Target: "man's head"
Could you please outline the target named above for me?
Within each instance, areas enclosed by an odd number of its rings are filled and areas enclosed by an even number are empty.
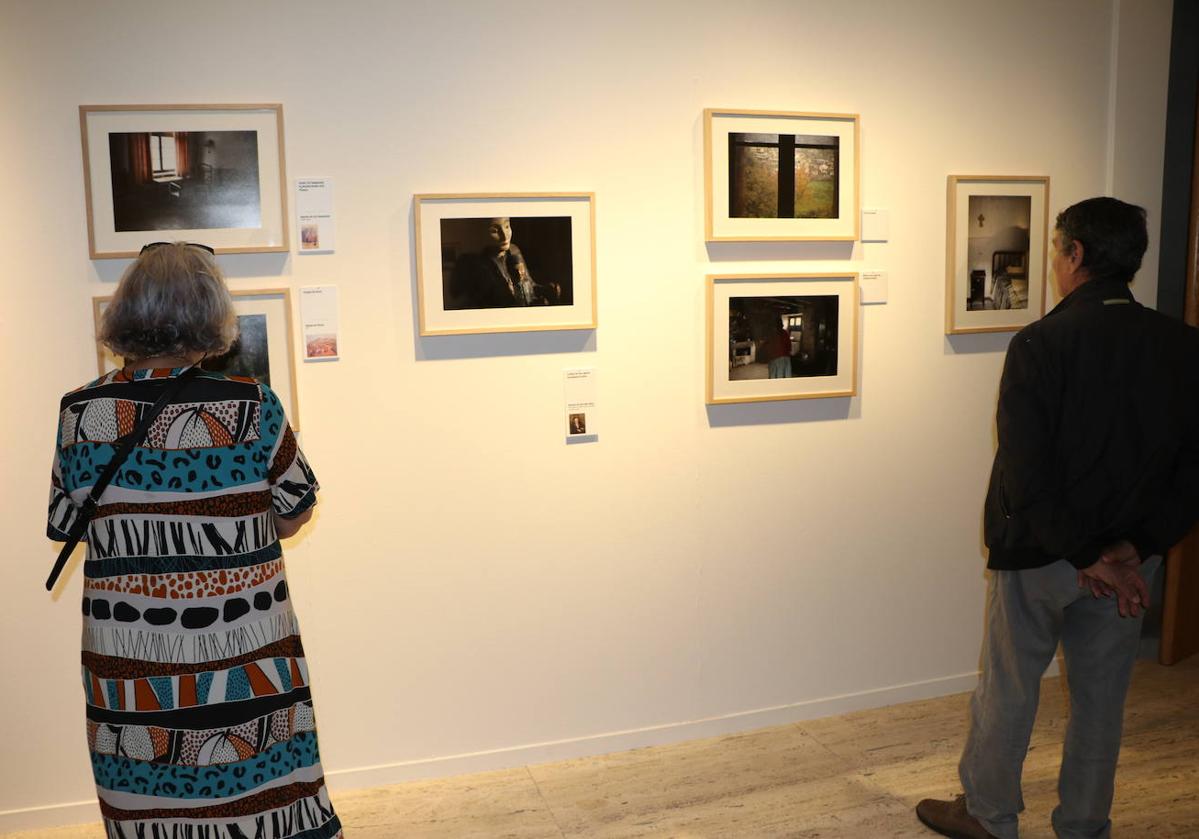
[[[1139,269],[1148,244],[1146,214],[1143,208],[1108,197],[1096,197],[1076,203],[1059,213],[1055,222],[1053,268],[1063,297],[1087,280],[1114,280],[1130,283]]]
[[[507,217],[490,218],[487,233],[492,246],[496,247],[501,254],[507,252],[510,248],[512,236],[510,221]]]

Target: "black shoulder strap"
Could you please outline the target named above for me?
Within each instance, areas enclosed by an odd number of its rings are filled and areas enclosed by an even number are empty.
[[[89,492],[68,534],[68,538],[59,554],[45,585],[47,590],[51,591],[76,545],[81,540],[98,505],[98,500],[134,447],[143,440],[150,426],[161,412],[182,390],[187,381],[195,376],[201,369],[197,366],[192,366],[174,378],[131,433],[120,439],[118,448]]]

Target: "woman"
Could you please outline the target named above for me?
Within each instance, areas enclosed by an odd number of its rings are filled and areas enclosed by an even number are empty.
[[[87,703],[87,733],[98,797],[108,837],[203,836],[213,839],[329,839],[343,834],[329,799],[319,759],[307,667],[287,587],[279,538],[293,534],[311,517],[318,486],[272,390],[252,379],[205,371],[193,376],[157,417],[104,492],[87,531],[88,551],[84,565],[82,674]],[[49,509],[49,537],[64,541],[83,499],[114,451],[117,438],[129,433],[174,377],[202,360],[226,353],[238,334],[232,299],[209,249],[195,244],[148,245],[125,273],[104,316],[98,338],[127,364],[62,399]]]

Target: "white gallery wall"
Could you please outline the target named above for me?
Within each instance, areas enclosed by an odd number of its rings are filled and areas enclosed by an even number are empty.
[[[943,335],[946,175],[1050,175],[1052,210],[1113,189],[1158,211],[1171,3],[1026,2],[459,2],[0,2],[0,160],[6,161],[0,199],[0,334],[5,357],[4,459],[0,829],[96,819],[78,670],[80,570],[76,561],[56,598],[41,589],[56,550],[42,535],[58,396],[95,375],[91,296],[110,293],[127,260],[88,260],[77,106],[83,104],[283,102],[288,176],[334,178],[338,252],[324,256],[265,254],[220,257],[233,288],[339,286],[342,360],[298,366],[302,442],[324,486],[315,523],[285,547],[313,677],[324,762],[335,790],[677,740],[962,690],[973,686],[982,627],[981,507],[993,448],[993,408],[1007,335]],[[420,338],[416,332],[412,194],[471,191],[595,191],[599,327],[596,331]],[[889,209],[891,241],[843,250],[820,245],[703,245],[702,111],[706,106],[860,113],[862,206]],[[889,272],[890,301],[861,309],[859,396],[846,399],[704,406],[704,279],[706,273],[868,270]],[[562,370],[593,366],[598,370],[604,427],[597,443],[564,445]],[[1156,295],[1156,242],[1135,290],[1150,304]]]

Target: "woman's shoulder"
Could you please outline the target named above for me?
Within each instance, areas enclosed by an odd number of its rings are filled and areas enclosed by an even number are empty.
[[[145,438],[152,447],[172,449],[182,447],[181,439],[200,440],[187,447],[203,447],[201,443],[249,442],[261,438],[261,428],[280,425],[274,421],[279,399],[267,387],[253,378],[216,371],[201,370],[181,387],[150,426]],[[88,442],[109,443],[134,430],[144,408],[158,400],[168,383],[183,370],[157,371],[111,371],[64,394],[59,413],[59,446]]]
[[[63,407],[74,402],[91,398],[100,390],[112,385],[121,371],[117,370],[111,370],[76,387],[65,392],[59,402]]]
[[[169,370],[139,370],[131,373],[122,369],[111,370],[66,392],[59,403],[64,411],[69,405],[100,399],[143,401],[153,395],[144,385],[164,382],[181,372],[182,368]],[[230,401],[263,403],[270,400],[269,389],[254,378],[212,370],[202,369],[186,387],[186,398],[197,401]]]

